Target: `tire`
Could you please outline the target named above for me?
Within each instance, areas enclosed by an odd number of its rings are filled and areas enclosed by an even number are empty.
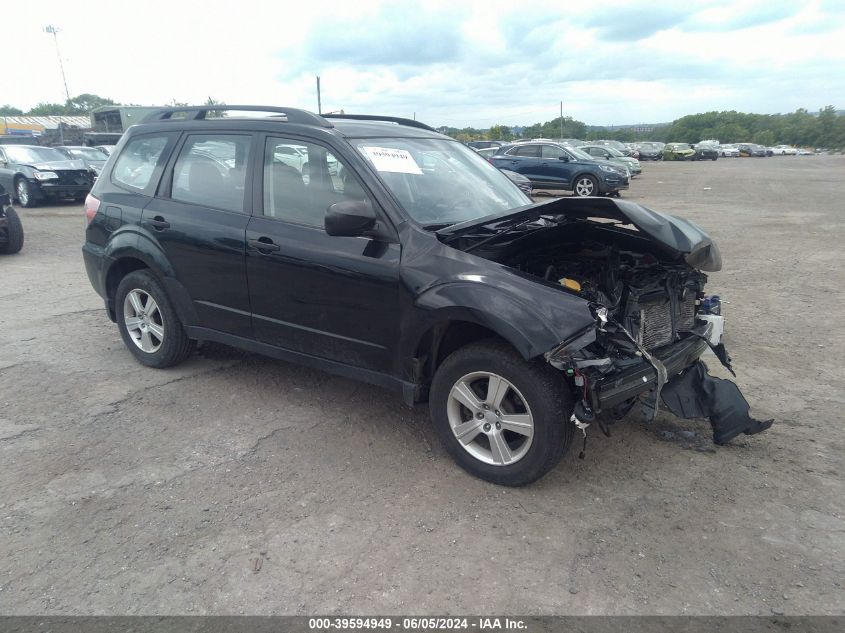
[[[35,196],[32,187],[26,178],[20,177],[15,182],[15,196],[22,207],[27,208],[35,207]]]
[[[714,161],[718,160],[716,159],[718,158],[714,156],[711,160]]]
[[[120,333],[126,347],[141,364],[156,368],[166,368],[182,362],[193,352],[196,342],[188,338],[180,321],[163,287],[156,277],[149,270],[138,270],[128,274],[120,281],[115,296],[115,314]],[[148,312],[148,299],[154,300],[154,306]]]
[[[579,197],[583,197],[594,196],[598,194],[598,184],[595,178],[589,175],[580,175],[575,181],[573,185],[573,193]]]
[[[430,393],[430,409],[431,417],[444,448],[464,470],[481,479],[505,486],[521,486],[536,481],[557,465],[572,442],[575,426],[570,420],[573,404],[569,388],[561,374],[541,361],[527,362],[506,343],[494,340],[485,340],[460,348],[445,359],[435,374]],[[481,401],[481,397],[491,385],[492,379],[501,387],[499,401],[494,397],[489,405]],[[479,407],[472,409],[461,402],[477,402],[470,397],[475,396]],[[522,430],[516,431],[499,426],[509,422]],[[455,434],[464,430],[463,441]],[[530,425],[530,436],[527,432],[526,420]]]
[[[12,207],[5,208],[5,215],[7,219],[7,240],[5,244],[0,244],[0,254],[14,254],[19,252],[23,246],[24,238],[23,226],[17,213]]]

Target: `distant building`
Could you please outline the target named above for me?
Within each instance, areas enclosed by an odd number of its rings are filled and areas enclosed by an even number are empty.
[[[160,109],[160,107],[148,106],[102,106],[92,111],[90,118],[90,126],[95,133],[114,133],[121,134],[132,125],[142,122],[147,115]]]
[[[33,137],[40,137],[53,134],[57,135],[66,130],[90,130],[90,121],[88,116],[57,116],[3,116],[0,122],[0,134]]]

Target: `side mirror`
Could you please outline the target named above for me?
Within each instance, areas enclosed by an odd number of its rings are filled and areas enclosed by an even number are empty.
[[[568,155],[564,154],[560,156],[559,157],[558,159],[565,162],[569,162],[569,159]]]
[[[368,201],[355,200],[336,203],[328,207],[324,221],[325,232],[331,236],[346,236],[353,237],[368,236],[376,226],[377,220],[374,210]]]

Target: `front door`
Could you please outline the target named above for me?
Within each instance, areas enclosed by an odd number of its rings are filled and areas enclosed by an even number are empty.
[[[262,179],[263,204],[258,206],[247,228],[247,270],[255,336],[258,340],[298,352],[385,373],[391,369],[391,354],[399,335],[399,245],[362,238],[329,236],[324,229],[325,210],[335,202],[369,198],[362,184],[344,164],[323,146],[291,138],[267,137],[265,145]],[[284,160],[290,147],[308,157],[300,170]]]

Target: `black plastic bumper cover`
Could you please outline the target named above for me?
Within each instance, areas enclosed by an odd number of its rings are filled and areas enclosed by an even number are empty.
[[[675,415],[682,418],[709,418],[713,431],[713,442],[720,445],[725,444],[740,434],[752,435],[768,429],[774,420],[759,421],[749,416],[749,406],[736,384],[730,381],[711,376],[703,362],[699,360],[665,385],[661,393],[663,403]]]

